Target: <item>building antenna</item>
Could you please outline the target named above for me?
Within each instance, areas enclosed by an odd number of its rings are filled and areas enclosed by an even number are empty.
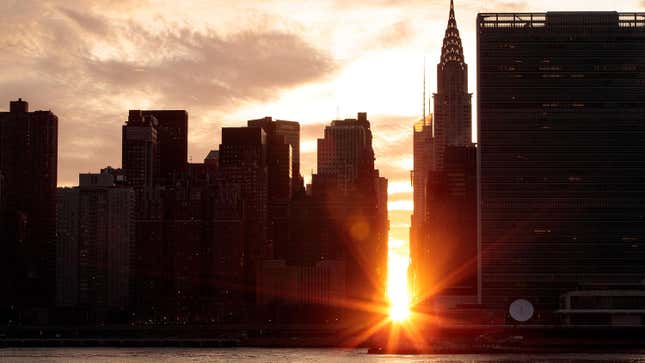
[[[423,97],[422,101],[423,107],[423,124],[425,127],[426,119],[426,60],[424,55],[423,62],[423,93],[422,97]]]

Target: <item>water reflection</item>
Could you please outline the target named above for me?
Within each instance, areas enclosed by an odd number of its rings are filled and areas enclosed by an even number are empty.
[[[239,361],[259,363],[278,362],[282,363],[299,362],[348,362],[352,363],[363,362],[466,363],[504,363],[508,362],[535,363],[571,363],[614,362],[645,363],[645,354],[568,354],[546,355],[387,355],[368,355],[365,350],[312,349],[264,349],[256,348],[214,349],[140,348],[126,349],[119,348],[0,348],[0,363],[25,362],[81,362],[168,363],[189,361],[194,363],[209,362],[235,362]]]

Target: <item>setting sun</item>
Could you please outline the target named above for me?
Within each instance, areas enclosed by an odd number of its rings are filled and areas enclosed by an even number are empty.
[[[388,284],[387,289],[390,306],[389,309],[390,319],[399,322],[408,319],[410,315],[410,300],[407,279],[407,275],[409,263],[409,255],[390,249],[388,256]]]

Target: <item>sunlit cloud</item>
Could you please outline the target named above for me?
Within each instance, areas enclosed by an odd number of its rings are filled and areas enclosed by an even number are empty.
[[[412,193],[413,190],[411,184],[409,180],[390,180],[388,186],[388,194],[391,196],[401,194],[408,194]]]
[[[412,155],[406,155],[394,159],[390,162],[392,166],[400,169],[409,171],[413,169],[413,160]]]
[[[59,161],[59,183],[66,184],[77,181],[78,171],[96,170],[106,165],[118,166],[120,162],[120,127],[127,116],[128,108],[180,108],[189,110],[190,154],[198,161],[211,149],[216,148],[223,113],[246,107],[250,102],[261,103],[277,98],[284,91],[325,77],[336,71],[336,64],[328,53],[315,47],[295,33],[274,28],[240,29],[225,33],[208,28],[194,28],[157,19],[153,29],[136,17],[110,18],[107,2],[83,2],[81,6],[74,6],[69,2],[21,1],[4,4],[0,17],[0,49],[4,50],[0,63],[0,99],[6,108],[9,100],[21,97],[29,101],[32,109],[52,109],[59,117],[59,145],[61,157]],[[102,142],[89,142],[100,137]],[[237,120],[238,125],[246,120]]]
[[[315,153],[317,150],[317,143],[316,139],[307,139],[300,142],[300,153]]]
[[[413,201],[411,200],[395,200],[393,201],[388,201],[388,210],[391,211],[407,211],[411,212],[413,209]]]

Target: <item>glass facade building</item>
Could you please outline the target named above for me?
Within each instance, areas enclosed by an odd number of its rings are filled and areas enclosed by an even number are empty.
[[[638,283],[645,277],[645,14],[606,12],[551,12],[514,14],[478,14],[478,149],[479,197],[478,226],[480,297],[484,304],[503,313],[514,299],[528,299],[536,308],[535,322],[552,320],[560,295],[585,283]]]

